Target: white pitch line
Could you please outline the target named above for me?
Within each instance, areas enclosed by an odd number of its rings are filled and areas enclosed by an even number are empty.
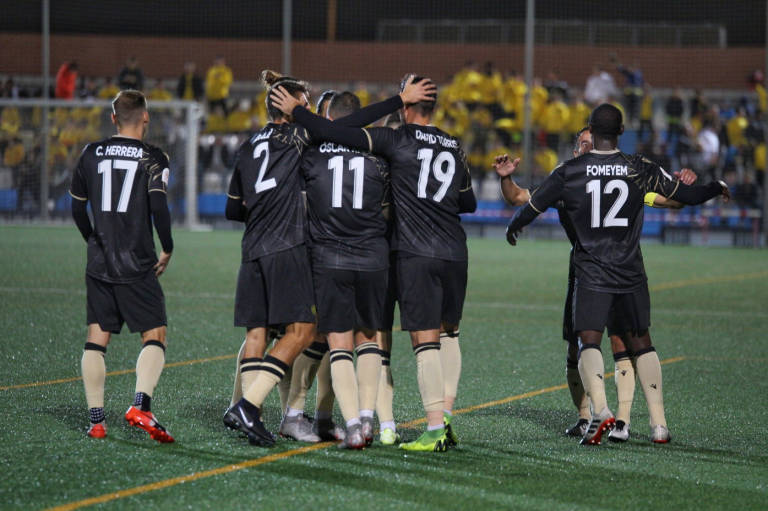
[[[747,311],[727,311],[692,309],[672,309],[652,308],[652,314],[657,315],[688,316],[705,316],[764,319],[768,318],[768,313]],[[465,307],[473,308],[505,309],[511,311],[526,311],[561,312],[563,305],[518,303],[508,302],[469,302],[465,302]],[[8,287],[0,287],[0,293],[12,293],[86,295],[85,290],[80,288]],[[201,292],[179,292],[172,291],[164,292],[166,296],[176,298],[203,299],[235,299],[233,294]]]

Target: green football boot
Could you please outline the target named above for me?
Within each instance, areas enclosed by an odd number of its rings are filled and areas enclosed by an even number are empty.
[[[445,428],[444,427],[431,431],[426,431],[417,439],[411,442],[403,443],[399,444],[399,448],[410,451],[435,452],[446,452],[448,441]]]
[[[444,413],[444,420],[446,436],[448,441],[448,446],[451,447],[458,445],[458,437],[452,427],[451,423],[452,419],[452,415]]]
[[[390,428],[386,428],[381,431],[379,435],[379,439],[382,445],[389,446],[394,445],[400,443],[401,439],[399,433]]]

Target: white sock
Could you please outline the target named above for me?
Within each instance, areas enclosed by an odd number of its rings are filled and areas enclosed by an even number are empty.
[[[300,415],[304,412],[303,411],[302,409],[296,409],[288,407],[286,412],[286,416],[289,417],[295,417]]]
[[[444,424],[436,424],[438,425],[429,426],[428,424],[427,429],[428,431],[432,431],[444,428]]]
[[[347,428],[349,428],[356,425],[360,425],[361,423],[360,419],[358,418],[353,418],[349,420],[346,423]]]
[[[396,425],[394,421],[387,421],[380,423],[380,430],[391,429],[392,431],[396,431]]]
[[[374,411],[372,410],[360,410],[360,417],[363,418],[363,417],[372,418],[374,417]]]

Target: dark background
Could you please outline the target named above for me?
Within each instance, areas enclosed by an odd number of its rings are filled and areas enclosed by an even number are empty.
[[[51,0],[51,32],[56,33],[135,35],[143,34],[200,37],[263,39],[277,39],[281,37],[282,23],[282,2],[278,0],[229,0],[225,2],[176,0],[133,1],[119,0]],[[538,1],[535,16],[540,19],[595,20],[651,22],[723,24],[728,30],[728,46],[760,46],[765,44],[765,1],[759,0],[640,1],[590,0],[586,1]],[[382,1],[338,0],[337,36],[338,40],[371,40],[375,38],[377,22],[382,19],[524,19],[526,0],[444,0],[438,1],[394,0]],[[324,39],[326,35],[326,2],[321,0],[293,0],[293,38],[301,40]],[[36,32],[41,30],[41,1],[0,0],[0,32]]]

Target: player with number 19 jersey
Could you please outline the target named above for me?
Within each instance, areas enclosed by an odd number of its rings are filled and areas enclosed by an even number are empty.
[[[83,151],[73,175],[70,192],[74,200],[90,201],[95,230],[88,240],[87,275],[108,283],[130,283],[143,278],[157,262],[151,225],[149,193],[156,192],[165,193],[169,177],[169,159],[161,149],[132,138],[115,136],[87,145]]]
[[[301,126],[289,123],[279,124],[270,123],[241,145],[236,156],[235,165],[228,192],[230,198],[242,200],[247,211],[246,227],[242,242],[242,261],[247,262],[301,245],[306,242],[306,223],[301,192],[301,177],[299,169],[303,152],[310,142],[308,134]]]
[[[466,235],[460,222],[459,211],[459,193],[471,189],[471,179],[464,154],[455,138],[432,126],[407,124],[395,130],[387,128],[370,128],[365,130],[370,138],[371,152],[386,157],[391,165],[391,182],[395,214],[395,228],[390,249],[419,256],[454,261],[467,261]]]

